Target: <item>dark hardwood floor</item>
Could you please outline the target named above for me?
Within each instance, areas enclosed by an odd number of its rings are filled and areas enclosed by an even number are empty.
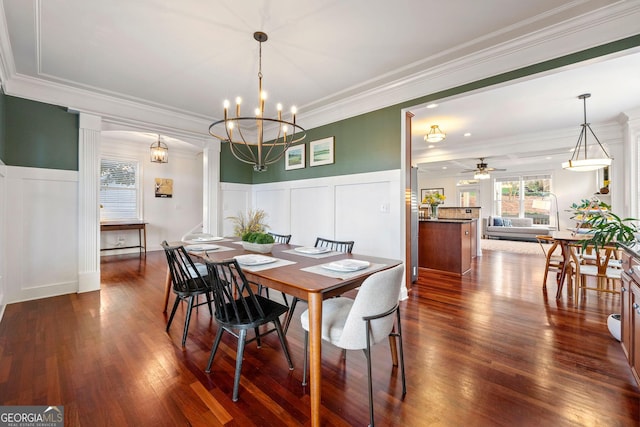
[[[552,278],[545,293],[541,288],[543,257],[486,251],[474,265],[473,271],[462,279],[424,272],[402,305],[403,325],[408,391],[403,401],[398,373],[392,366],[386,341],[373,349],[375,414],[378,426],[639,426],[640,414],[640,391],[633,378],[619,343],[609,335],[605,321],[609,313],[618,312],[619,295],[588,293],[587,299],[576,307],[566,294],[557,302]],[[166,261],[162,252],[149,252],[145,260],[134,256],[113,256],[102,258],[102,291],[63,296],[9,305],[0,324],[0,405],[64,405],[66,426],[153,426],[198,425],[257,426],[308,425],[308,390],[301,386],[303,332],[298,321],[292,323],[288,337],[295,369],[290,372],[275,333],[264,338],[262,348],[250,343],[245,352],[239,402],[231,402],[236,342],[226,334],[209,375],[204,370],[217,327],[204,307],[193,317],[185,350],[180,345],[185,308],[180,309],[169,334],[164,333],[167,316],[161,310]],[[366,425],[368,420],[365,362],[362,352],[350,352],[344,362],[338,349],[327,344],[323,345],[323,420],[327,426]]]

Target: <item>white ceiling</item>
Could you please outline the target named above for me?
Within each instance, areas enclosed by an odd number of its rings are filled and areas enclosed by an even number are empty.
[[[607,127],[618,122],[622,113],[637,110],[640,106],[640,53],[627,53],[611,58],[604,58],[585,64],[580,64],[542,76],[534,76],[526,80],[451,99],[436,102],[438,106],[430,109],[425,107],[412,110],[416,115],[413,121],[413,161],[423,172],[443,174],[460,174],[461,170],[474,168],[483,156],[490,167],[506,168],[532,164],[545,164],[566,161],[572,156],[569,150],[575,147],[584,119],[583,101],[577,97],[588,92],[592,95],[586,101],[587,121],[603,144],[607,147]],[[435,123],[447,134],[445,141],[427,145],[423,137]],[[589,135],[589,144],[595,144],[595,140]]]
[[[1,75],[5,88],[20,87],[16,82],[37,82],[51,90],[69,88],[81,94],[87,92],[209,122],[220,118],[223,100],[242,96],[245,108],[255,104],[257,92],[258,43],[253,39],[253,31],[265,31],[270,38],[263,46],[263,79],[273,111],[276,102],[298,106],[301,120],[314,112],[330,110],[340,101],[383,86],[393,86],[440,65],[500,46],[603,8],[638,2],[613,0],[542,0],[523,2],[508,0],[485,0],[473,3],[467,0],[406,0],[393,2],[386,0],[329,1],[317,0],[204,1],[200,0],[2,0],[0,25]],[[559,74],[459,99],[443,100],[436,110],[415,109],[414,127],[417,148],[427,125],[436,121],[448,135],[445,150],[414,153],[416,159],[446,160],[493,155],[476,147],[492,140],[501,140],[519,134],[580,125],[582,108],[576,96],[586,91],[594,94],[586,106],[592,122],[609,121],[634,102],[623,98],[631,94],[638,100],[638,62],[620,57],[618,65],[595,64],[589,74],[581,74],[579,69],[567,71],[568,82]],[[464,142],[458,135],[468,130],[474,138]],[[640,33],[640,22],[637,26],[631,33]],[[148,140],[156,140],[152,128]],[[477,161],[462,163],[471,168]],[[634,70],[636,74],[613,74]]]

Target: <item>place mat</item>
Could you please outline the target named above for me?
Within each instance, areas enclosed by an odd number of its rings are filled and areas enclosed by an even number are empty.
[[[318,259],[322,258],[329,257],[341,254],[345,254],[343,252],[331,251],[323,253],[317,254],[313,254],[305,253],[297,251],[295,249],[292,249],[283,251],[281,252],[285,253],[292,254],[301,256],[306,257]]]
[[[241,269],[246,271],[255,272],[269,269],[273,268],[286,266],[289,265],[294,264],[297,262],[276,258],[275,257],[276,261],[266,264],[252,266],[248,265],[240,265]]]
[[[191,249],[187,250],[187,252],[192,253],[201,254],[204,252],[212,252],[210,253],[217,252],[221,252],[228,251],[237,250],[237,248],[231,248],[226,246],[216,245],[218,244],[214,245],[219,247],[216,249],[195,250]],[[204,244],[200,245],[196,245],[199,246],[204,246]],[[185,246],[185,249],[187,249],[187,246]]]
[[[325,276],[344,280],[352,278],[361,275],[365,273],[370,272],[385,266],[387,264],[371,264],[369,267],[359,270],[351,272],[342,272],[330,270],[324,268],[320,265],[311,266],[311,267],[302,268],[301,271],[313,273]]]

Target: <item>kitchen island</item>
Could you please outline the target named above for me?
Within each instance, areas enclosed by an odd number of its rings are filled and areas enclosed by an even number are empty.
[[[418,267],[441,271],[450,275],[462,276],[471,270],[471,260],[477,255],[477,219],[428,219],[419,221],[418,250]]]

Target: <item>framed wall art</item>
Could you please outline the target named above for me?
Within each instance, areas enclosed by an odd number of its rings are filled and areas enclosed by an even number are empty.
[[[155,178],[155,197],[160,198],[172,198],[173,190],[173,179],[159,178]]]
[[[302,144],[290,147],[286,150],[285,157],[285,170],[292,170],[305,168],[305,144]]]
[[[323,139],[317,140],[310,142],[310,166],[317,166],[330,164],[334,164],[334,141],[335,137],[328,137]]]

